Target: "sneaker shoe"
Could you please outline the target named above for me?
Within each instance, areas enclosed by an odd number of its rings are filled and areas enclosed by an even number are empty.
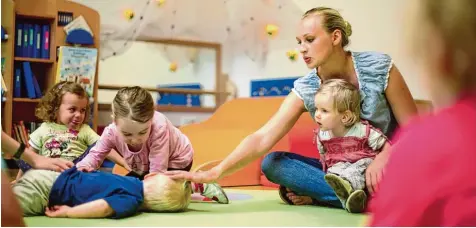
[[[345,204],[345,207],[348,212],[353,213],[361,213],[365,210],[367,202],[367,197],[366,193],[362,190],[356,190],[349,196]]]
[[[329,173],[324,176],[325,181],[329,184],[334,191],[336,195],[342,202],[346,202],[353,190],[351,184],[347,181],[340,177],[334,174]]]
[[[228,204],[229,200],[226,194],[220,185],[216,183],[212,183],[202,184],[196,183],[196,189],[198,186],[198,191],[194,191],[196,192],[200,192],[201,195],[208,198],[213,200],[221,204]]]

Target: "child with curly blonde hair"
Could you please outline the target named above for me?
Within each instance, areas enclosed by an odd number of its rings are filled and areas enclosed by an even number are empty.
[[[155,111],[153,98],[148,91],[138,86],[121,88],[116,95],[112,104],[112,113],[113,123],[106,127],[97,144],[91,149],[89,153],[82,161],[77,164],[78,169],[88,171],[97,169],[104,159],[109,153],[114,148],[123,156],[130,167],[128,175],[132,175],[141,179],[149,173],[163,173],[169,170],[182,170],[189,171],[192,167],[194,151],[188,137],[172,124],[162,113]],[[227,204],[229,202],[226,194],[220,186],[216,183],[203,184],[197,183],[192,183],[192,188],[194,193],[198,193],[219,203]]]
[[[94,144],[99,139],[99,135],[91,129],[87,123],[89,119],[90,108],[88,95],[81,85],[71,82],[59,82],[49,89],[47,93],[42,98],[35,111],[36,116],[43,121],[40,127],[30,134],[29,145],[33,150],[43,156],[54,158],[61,158],[76,163],[84,157],[88,148]],[[124,160],[115,151],[107,158],[123,166],[127,166]],[[17,180],[25,172],[32,168],[22,160],[18,160],[17,163],[21,169],[17,176]]]

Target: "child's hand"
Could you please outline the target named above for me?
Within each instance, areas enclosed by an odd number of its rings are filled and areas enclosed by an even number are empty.
[[[132,172],[132,168],[126,163],[127,164],[123,164],[125,165],[123,166],[126,170],[130,172],[131,170]]]
[[[77,168],[77,170],[84,172],[90,172],[94,171],[94,169],[90,167],[86,166],[81,167]]]
[[[49,217],[62,218],[68,218],[67,213],[71,208],[71,207],[64,205],[56,205],[51,208],[51,209],[47,207],[46,208],[45,214]]]

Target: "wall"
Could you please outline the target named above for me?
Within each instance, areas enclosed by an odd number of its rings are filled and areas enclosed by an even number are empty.
[[[215,86],[214,77],[215,79],[215,67],[214,69],[215,54],[213,50],[209,49],[200,49],[200,58],[197,58],[195,65],[186,61],[187,56],[191,56],[185,47],[173,45],[166,45],[169,51],[173,50],[181,53],[175,56],[179,59],[177,72],[171,72],[169,69],[170,62],[164,54],[164,44],[150,43],[137,41],[132,44],[130,49],[121,55],[109,58],[100,62],[99,73],[99,84],[126,85],[134,85],[148,87],[157,87],[157,85],[162,84],[201,83],[204,89],[213,90]],[[110,103],[117,91],[100,90],[98,99],[100,103]],[[209,101],[210,100],[207,96],[207,107],[215,105]],[[153,94],[154,100],[157,99],[157,94]]]
[[[418,71],[411,58],[409,59],[404,37],[405,31],[404,11],[406,13],[407,1],[395,0],[361,0],[357,1],[341,0],[321,0],[317,1],[309,0],[293,0],[304,12],[314,7],[321,6],[326,6],[338,9],[347,21],[352,25],[353,33],[350,38],[351,42],[349,46],[349,50],[356,51],[377,51],[389,54],[393,59],[395,64],[401,72],[415,99],[428,99],[427,94],[420,87],[420,82],[418,78]],[[240,89],[239,96],[249,96],[250,92],[249,80],[276,77],[284,77],[304,75],[309,71],[301,59],[295,62],[291,62],[286,59],[285,53],[288,49],[279,49],[273,48],[273,41],[272,41],[266,67],[262,69],[256,64],[246,57],[238,57],[229,70],[229,74],[233,81],[235,81]],[[290,40],[289,49],[298,48],[295,39],[296,34],[280,34],[280,36],[285,36]]]
[[[379,51],[389,54],[392,58],[404,77],[415,99],[428,99],[427,94],[420,89],[417,69],[408,56],[403,37],[405,26],[403,16],[408,2],[399,0],[361,0],[357,1],[341,0],[292,0],[304,11],[317,6],[328,6],[338,9],[352,26],[353,32],[349,49],[355,51]],[[141,44],[134,44],[132,48],[121,56],[110,58],[101,62],[99,84],[106,84],[154,86],[160,83],[172,83],[199,82],[209,89],[214,89],[213,75],[214,75],[213,55],[202,52],[198,67],[189,66],[181,69],[175,73],[169,73],[168,65],[161,53]],[[300,76],[304,75],[309,71],[301,59],[295,62],[289,61],[286,57],[285,52],[290,49],[296,48],[295,34],[280,34],[280,38],[289,39],[288,48],[278,48],[271,42],[266,64],[263,68],[245,56],[237,56],[232,63],[224,66],[224,70],[237,85],[240,97],[247,97],[250,93],[250,80],[255,79]],[[111,102],[114,92],[99,91],[99,102]],[[196,115],[192,113],[165,113],[175,120]]]
[[[99,69],[99,84],[118,85],[134,85],[152,88],[157,87],[157,85],[189,83],[199,83],[207,90],[215,90],[215,51],[210,49],[201,49],[199,53],[199,57],[195,59],[195,63],[191,63],[187,60],[192,54],[187,48],[173,45],[166,45],[169,52],[179,53],[174,55],[178,60],[178,68],[176,72],[169,71],[169,60],[164,54],[164,45],[154,43],[138,42],[134,42],[129,50],[121,55],[112,57],[100,62]],[[172,122],[176,125],[182,125],[188,122],[198,122],[206,119],[211,115],[202,113],[195,114],[185,113],[165,113]],[[117,91],[107,90],[99,90],[99,94],[98,99],[99,103],[111,103]],[[101,111],[99,115],[98,125],[107,125],[110,121],[110,112]],[[215,107],[215,97],[207,94],[202,101],[205,107]],[[155,102],[159,93],[152,93]]]

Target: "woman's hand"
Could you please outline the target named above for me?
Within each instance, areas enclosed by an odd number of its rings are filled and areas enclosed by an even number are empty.
[[[381,152],[369,166],[366,170],[365,176],[366,178],[366,185],[368,190],[370,194],[374,194],[378,189],[378,185],[380,182],[382,178],[385,166],[386,166],[388,159],[388,155],[386,154],[382,154]]]
[[[50,158],[41,156],[37,156],[34,161],[32,167],[36,169],[42,169],[51,170],[59,172],[61,172],[70,168],[74,165],[71,161],[69,161],[59,158]]]
[[[220,173],[214,169],[209,169],[211,170],[197,172],[177,171],[168,171],[164,173],[168,176],[172,179],[179,180],[185,180],[197,183],[208,183],[215,182],[219,179],[220,175]]]

